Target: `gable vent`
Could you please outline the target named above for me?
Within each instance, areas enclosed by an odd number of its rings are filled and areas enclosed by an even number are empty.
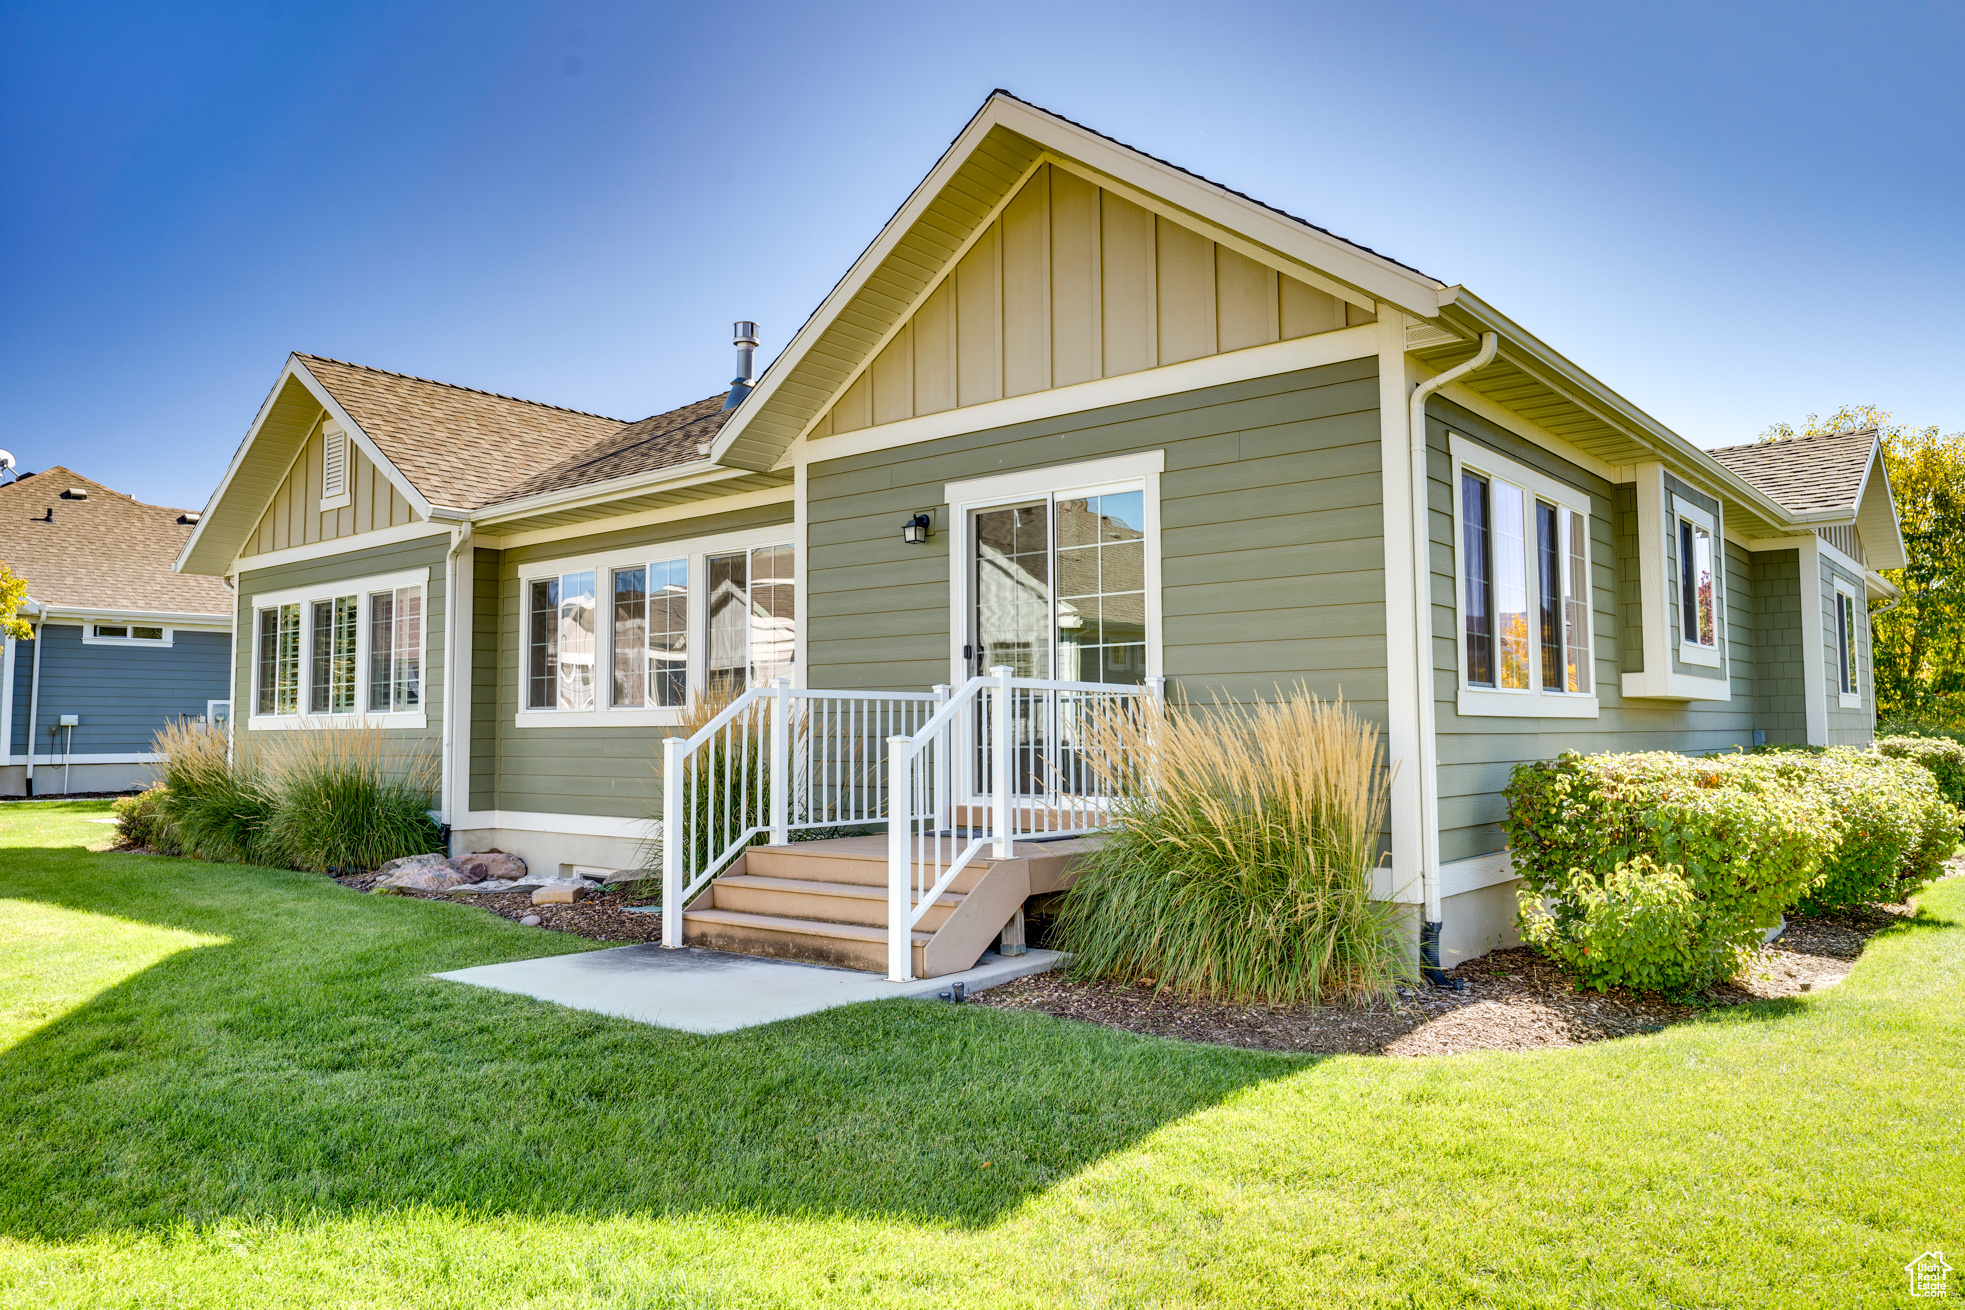
[[[1405,348],[1409,351],[1422,350],[1459,342],[1464,339],[1450,330],[1419,320],[1408,318],[1405,327]]]
[[[323,427],[323,471],[322,494],[324,498],[336,497],[346,494],[348,479],[348,441],[346,431],[331,423]]]
[[[62,499],[79,500],[85,500],[89,498],[88,488],[71,487],[60,493]]]

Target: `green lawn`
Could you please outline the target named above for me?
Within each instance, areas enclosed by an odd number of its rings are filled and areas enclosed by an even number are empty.
[[[1934,887],[1918,920],[1875,941],[1850,981],[1801,1002],[1742,1007],[1669,1032],[1585,1049],[1412,1061],[1274,1056],[1147,1039],[1028,1014],[894,1000],[728,1036],[692,1037],[433,980],[430,972],[588,946],[442,902],[359,896],[307,874],[88,852],[109,837],[98,802],[0,808],[0,1307],[1151,1305],[1893,1306],[1905,1297],[1902,1264],[1935,1247],[1965,1270],[1965,879]]]

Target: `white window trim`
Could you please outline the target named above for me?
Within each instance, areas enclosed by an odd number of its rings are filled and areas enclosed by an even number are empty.
[[[682,722],[686,707],[615,707],[608,704],[613,656],[611,580],[614,570],[684,559],[688,572],[686,686],[691,704],[707,681],[707,627],[708,623],[707,560],[708,556],[779,546],[793,546],[795,569],[802,568],[803,551],[798,549],[790,523],[772,527],[529,562],[519,565],[519,660],[517,705],[512,721],[517,728],[548,728],[674,726]],[[596,707],[590,710],[530,709],[525,706],[531,620],[526,598],[530,582],[592,570],[596,575]],[[794,628],[803,631],[806,604],[803,589],[794,585]],[[790,677],[795,685],[803,685],[802,645],[798,644]]]
[[[1640,603],[1643,617],[1640,638],[1644,670],[1620,674],[1621,691],[1625,698],[1726,703],[1731,701],[1731,675],[1714,678],[1679,672],[1672,663],[1677,646],[1671,641],[1669,614],[1676,603],[1669,593],[1679,585],[1677,575],[1668,576],[1665,542],[1677,530],[1671,512],[1671,498],[1665,491],[1665,470],[1661,462],[1650,461],[1631,468],[1637,508]],[[1720,670],[1728,671],[1724,606],[1726,587],[1723,550],[1715,552],[1721,607],[1719,612]],[[1724,530],[1723,508],[1717,525]]]
[[[139,620],[112,620],[92,619],[82,624],[82,642],[86,645],[120,646],[158,650],[174,647],[175,627]],[[131,637],[106,637],[96,635],[95,629],[99,624],[130,627],[142,626],[162,628],[163,636],[161,640],[140,639]]]
[[[1469,686],[1466,681],[1466,578],[1461,478],[1464,468],[1512,483],[1524,489],[1524,541],[1532,612],[1539,613],[1539,581],[1534,563],[1534,505],[1541,500],[1582,515],[1586,524],[1586,571],[1591,579],[1591,593],[1585,606],[1587,647],[1591,653],[1591,686],[1597,684],[1594,579],[1587,525],[1593,517],[1589,496],[1579,489],[1497,453],[1463,435],[1449,431],[1453,547],[1457,713],[1470,717],[1597,718],[1601,710],[1598,694],[1545,689],[1541,684],[1541,658],[1529,659],[1531,686],[1525,690]]]
[[[1145,548],[1146,675],[1150,678],[1165,675],[1160,500],[1160,480],[1164,471],[1165,451],[1158,450],[1079,463],[1030,469],[945,484],[944,499],[950,510],[944,530],[958,534],[948,553],[950,572],[950,664],[952,685],[959,686],[971,676],[970,661],[963,658],[963,647],[970,642],[975,544],[968,525],[970,512],[1045,497],[1054,498],[1142,490]]]
[[[1843,597],[1849,597],[1851,612],[1851,627],[1849,639],[1856,666],[1852,692],[1840,691],[1842,668],[1838,668],[1838,695],[1840,708],[1853,709],[1861,707],[1863,686],[1860,633],[1859,625],[1863,616],[1861,600],[1853,586],[1838,574],[1832,577],[1839,665],[1842,659],[1840,647]]]
[[[428,728],[430,570],[422,568],[252,594],[248,599],[251,626],[245,638],[251,672],[248,705],[254,708],[246,720],[248,731],[273,731],[355,727]],[[368,595],[410,586],[423,588],[422,621],[419,626],[419,661],[425,685],[424,705],[413,711],[380,713],[359,711],[347,714],[312,714],[303,710],[291,715],[258,714],[260,665],[258,656],[259,612],[287,604],[300,605],[301,704],[307,702],[307,673],[311,660],[312,602],[353,594],[359,597],[356,650],[358,703],[367,703],[370,630]]]
[[[1725,638],[1725,597],[1724,542],[1719,532],[1716,518],[1697,505],[1674,494],[1671,498],[1672,534],[1675,545],[1679,542],[1678,523],[1683,520],[1708,533],[1712,544],[1714,584],[1714,643],[1710,646],[1688,639],[1687,635],[1692,629],[1692,616],[1683,613],[1683,572],[1686,562],[1680,558],[1678,570],[1672,581],[1676,607],[1680,610],[1678,654],[1681,662],[1715,668],[1723,666],[1722,648]]]

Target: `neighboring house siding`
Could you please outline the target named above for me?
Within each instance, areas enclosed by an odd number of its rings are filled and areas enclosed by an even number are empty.
[[[1803,631],[1799,552],[1793,549],[1754,553],[1752,563],[1757,649],[1755,692],[1755,726],[1765,730],[1769,744],[1805,744],[1807,740],[1806,687],[1803,657]]]
[[[171,646],[151,648],[83,643],[81,625],[45,624],[35,748],[37,756],[59,758],[65,748],[75,756],[148,754],[155,731],[176,718],[204,716],[208,701],[226,699],[230,636],[222,632],[176,631]],[[34,641],[15,642],[14,697],[10,752],[18,759],[26,752]],[[47,733],[68,712],[81,717],[71,736]]]
[[[351,438],[348,442],[349,505],[322,512],[323,438],[318,416],[309,438],[241,552],[244,557],[360,534],[375,529],[409,524],[416,518],[408,502],[377,466],[370,462]]]
[[[1373,314],[1270,268],[1059,167],[1041,165],[821,421],[813,435],[826,435],[1374,321]]]
[[[1635,597],[1635,500],[1623,514],[1621,488],[1436,397],[1427,406],[1433,578],[1435,676],[1442,862],[1452,862],[1502,849],[1503,790],[1516,763],[1554,757],[1563,751],[1715,750],[1750,744],[1754,718],[1754,606],[1751,563],[1745,553],[1729,543],[1726,548],[1725,614],[1733,698],[1729,703],[1623,700],[1620,677],[1627,645],[1636,642],[1635,617],[1624,621]],[[1460,681],[1449,429],[1589,494],[1591,504],[1593,603],[1599,717],[1595,720],[1462,716],[1457,712]]]
[[[813,464],[808,475],[808,683],[819,687],[917,689],[950,680],[949,549],[966,527],[939,513],[937,530],[925,546],[904,545],[897,529],[909,513],[943,503],[946,482],[1164,449],[1160,501],[1164,671],[1195,698],[1264,696],[1301,679],[1322,696],[1339,695],[1381,723],[1387,698],[1377,361],[1370,358]]]
[[[356,550],[308,561],[239,573],[235,626],[237,651],[233,700],[235,711],[235,741],[250,753],[259,739],[273,734],[251,731],[248,724],[253,708],[254,638],[254,595],[422,568],[429,570],[424,602],[423,703],[426,726],[385,730],[387,738],[414,744],[434,755],[441,747],[443,699],[446,693],[444,647],[447,617],[446,568],[450,537],[445,533],[402,543]]]
[[[524,564],[782,526],[781,540],[791,537],[792,506],[783,503],[630,529],[618,529],[502,551],[498,562],[496,607],[486,605],[479,589],[479,609],[497,615],[495,751],[489,766],[479,758],[474,739],[472,788],[474,797],[492,793],[498,810],[649,818],[659,803],[660,742],[669,730],[649,726],[519,728],[514,724],[520,701],[522,611],[519,572]],[[475,641],[486,640],[482,616],[473,623]],[[482,705],[473,711],[474,737],[480,732]],[[481,664],[475,649],[473,666]]]
[[[1820,597],[1819,608],[1824,648],[1824,689],[1829,745],[1868,745],[1874,736],[1874,706],[1870,638],[1865,579],[1823,556],[1820,560]],[[1858,677],[1861,705],[1844,709],[1840,703],[1839,657],[1835,581],[1838,577],[1853,591],[1858,662]]]

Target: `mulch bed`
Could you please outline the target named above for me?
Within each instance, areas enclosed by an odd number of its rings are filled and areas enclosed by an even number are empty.
[[[539,927],[598,941],[623,944],[661,941],[661,914],[631,912],[627,906],[647,904],[655,898],[623,890],[590,892],[584,900],[570,904],[533,905],[530,890],[485,894],[457,894],[442,892],[401,891],[406,896],[474,905],[516,922],[534,914],[541,918]],[[364,873],[335,879],[342,885],[366,893],[376,880],[376,874]]]
[[[1759,955],[1744,978],[1709,990],[1685,1004],[1620,988],[1603,994],[1575,987],[1568,973],[1523,946],[1494,952],[1449,971],[1449,976],[1465,983],[1465,990],[1403,989],[1396,1003],[1353,1008],[1237,1006],[1181,1000],[1148,986],[1079,981],[1060,974],[1036,974],[977,995],[974,1004],[1046,1013],[1140,1033],[1261,1050],[1324,1054],[1440,1055],[1479,1050],[1517,1051],[1578,1045],[1648,1032],[1730,1005],[1796,996],[1830,986],[1847,976],[1869,938],[1913,910],[1909,905],[1867,907],[1830,916],[1790,920],[1787,930]],[[1962,866],[1954,860],[1950,876],[1960,876]]]

